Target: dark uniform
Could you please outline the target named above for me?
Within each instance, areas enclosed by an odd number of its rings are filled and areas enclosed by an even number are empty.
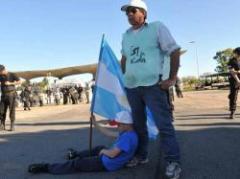
[[[181,81],[179,77],[178,76],[176,82],[175,86],[175,90],[178,98],[183,98],[183,96],[181,86]]]
[[[70,97],[71,95],[72,104],[78,104],[79,95],[76,89],[74,88],[76,87],[72,87],[69,89]]]
[[[239,86],[237,86],[237,83],[233,76],[230,73],[229,78],[230,87],[229,102],[229,109],[231,112],[231,114],[234,114],[236,110],[236,103],[238,94]],[[229,69],[234,69],[235,71],[239,71],[240,69],[240,63],[236,58],[232,58],[232,60],[231,58],[228,64]],[[238,73],[238,77],[240,78],[240,76]]]
[[[69,95],[69,90],[66,86],[65,88],[62,88],[61,91],[63,94],[63,103],[64,105],[68,104],[68,100],[70,93]]]
[[[0,109],[1,127],[5,130],[5,123],[7,111],[8,107],[10,111],[11,128],[10,130],[14,130],[15,114],[15,106],[16,92],[15,85],[5,85],[5,82],[10,82],[19,81],[20,79],[13,73],[8,72],[7,75],[0,75],[1,89],[2,94],[1,98]]]
[[[31,92],[29,88],[28,90],[27,86],[24,90],[23,92],[22,90],[21,97],[24,104],[24,110],[28,110],[26,109],[31,110],[30,107],[30,102]]]

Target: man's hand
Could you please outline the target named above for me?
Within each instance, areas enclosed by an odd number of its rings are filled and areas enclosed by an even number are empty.
[[[233,69],[232,69],[228,71],[232,74],[230,75],[236,75],[237,73],[238,72]]]
[[[13,83],[8,81],[7,81],[4,83],[6,86],[13,85]]]
[[[176,81],[176,79],[172,80],[173,79],[169,79],[162,81],[160,84],[161,89],[166,90],[168,90],[170,87],[175,85]]]
[[[235,86],[237,88],[239,88],[240,86],[240,82],[237,82]]]
[[[103,149],[99,152],[99,156],[104,155],[109,156],[107,157],[113,158],[117,156],[121,153],[121,150],[116,147],[112,149]]]
[[[102,149],[99,153],[99,156],[104,155],[104,150],[106,149]]]

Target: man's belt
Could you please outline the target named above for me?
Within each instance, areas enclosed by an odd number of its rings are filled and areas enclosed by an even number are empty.
[[[17,92],[13,90],[14,91],[7,91],[3,92],[3,95],[14,94]]]

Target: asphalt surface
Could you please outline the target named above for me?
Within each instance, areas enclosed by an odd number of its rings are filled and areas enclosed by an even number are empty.
[[[158,140],[152,141],[149,148],[150,152],[150,162],[146,165],[130,169],[123,169],[117,172],[83,173],[79,173],[68,175],[57,176],[46,174],[32,175],[27,172],[27,167],[30,163],[49,162],[57,162],[64,161],[64,155],[69,147],[79,149],[84,149],[88,148],[89,136],[89,126],[87,116],[88,106],[75,106],[62,109],[63,107],[54,107],[54,112],[51,106],[45,109],[51,111],[51,115],[47,115],[38,109],[34,109],[30,113],[37,111],[39,115],[32,116],[22,111],[18,111],[20,119],[17,121],[16,132],[0,131],[0,179],[97,179],[149,179],[164,178],[163,173],[164,167],[163,156]],[[187,96],[186,98],[176,102],[175,125],[182,155],[182,166],[183,170],[181,179],[240,179],[240,114],[236,114],[236,119],[232,120],[228,119],[228,112],[225,106],[210,107],[206,101],[206,106],[202,104],[201,108],[189,108],[189,103],[192,99]],[[95,130],[93,144],[98,145],[102,144],[109,145],[114,141]],[[196,93],[190,95],[200,95]]]

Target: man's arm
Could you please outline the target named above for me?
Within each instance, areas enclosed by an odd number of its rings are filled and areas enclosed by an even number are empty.
[[[118,148],[116,147],[112,149],[102,149],[99,154],[100,155],[105,155],[111,158],[114,158],[118,156],[121,152],[122,151]]]
[[[161,88],[167,90],[170,88],[168,87],[175,85],[177,77],[177,75],[180,63],[180,49],[178,49],[174,51],[170,54],[170,70],[169,79],[166,80],[161,82]]]
[[[240,71],[236,71],[234,68],[235,65],[233,64],[235,64],[233,59],[230,59],[230,60],[227,65],[228,65],[228,68],[229,72],[234,79],[235,79],[237,83],[240,83],[240,81],[238,77],[238,74],[240,74]]]
[[[176,81],[177,77],[177,75],[180,63],[180,49],[179,49],[175,50],[175,51],[171,53],[170,58],[170,75],[169,79],[172,80]]]
[[[234,68],[233,68],[229,69],[229,71],[230,73],[236,81],[238,83],[240,83],[240,79],[239,79],[237,74],[239,74],[239,71],[234,70]]]
[[[13,82],[7,81],[6,80],[5,85],[20,85],[21,83],[21,81],[18,76],[17,77],[14,73],[11,74],[12,76],[13,81],[12,79]]]
[[[121,66],[123,74],[125,73],[126,65],[126,57],[124,56],[122,56],[121,61]]]
[[[164,24],[160,23],[159,25],[158,34],[158,39],[161,50],[170,56],[170,72],[169,77],[168,79],[161,82],[161,88],[165,90],[168,90],[170,86],[172,86],[175,84],[178,70],[179,68],[180,50],[180,46],[178,45],[168,29]]]
[[[6,80],[5,85],[9,86],[10,85],[20,85],[21,84],[21,80],[17,80],[19,81],[15,81],[11,82],[7,81]]]

